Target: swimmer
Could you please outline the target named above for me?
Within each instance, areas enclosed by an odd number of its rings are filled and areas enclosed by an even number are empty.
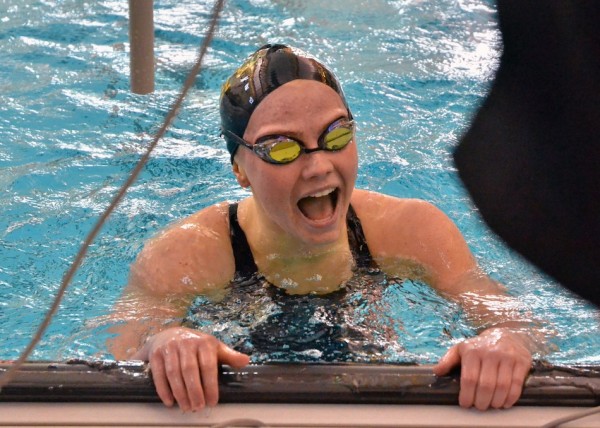
[[[254,53],[224,84],[220,100],[222,133],[231,157],[233,172],[239,184],[252,195],[234,204],[222,203],[207,207],[161,232],[147,243],[131,267],[130,282],[115,310],[123,321],[110,348],[116,358],[148,360],[158,395],[168,407],[177,403],[183,411],[195,411],[218,403],[218,363],[240,368],[249,363],[249,356],[233,349],[211,335],[180,325],[195,295],[218,299],[230,292],[232,282],[258,276],[272,288],[293,295],[334,295],[361,268],[377,268],[391,276],[409,278],[413,274],[447,297],[460,302],[471,315],[485,326],[479,334],[451,347],[434,368],[436,375],[445,375],[457,366],[461,368],[460,406],[481,409],[511,407],[519,397],[531,365],[535,342],[527,326],[484,303],[506,299],[504,288],[481,272],[460,231],[442,211],[422,200],[397,198],[355,188],[358,165],[355,123],[338,80],[327,67],[304,52],[282,45],[266,45]]]

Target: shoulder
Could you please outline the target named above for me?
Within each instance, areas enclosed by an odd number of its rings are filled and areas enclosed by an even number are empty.
[[[352,197],[352,204],[365,229],[365,233],[372,237],[368,244],[377,247],[379,243],[387,243],[386,248],[393,244],[400,244],[399,238],[408,239],[418,237],[422,239],[428,236],[438,239],[462,236],[454,224],[445,213],[434,205],[424,200],[400,198],[390,196],[375,192],[360,190]]]
[[[229,235],[228,212],[228,203],[223,203],[208,207],[168,227],[146,243],[131,268],[130,275],[130,285],[156,295],[163,295],[197,293],[205,293],[225,287],[229,282],[234,272],[234,264]]]
[[[381,267],[393,273],[405,270],[407,265],[421,267],[427,273],[423,274],[433,286],[440,289],[449,290],[460,277],[476,268],[475,261],[461,232],[451,219],[441,210],[427,201],[416,199],[405,199],[393,197],[374,192],[359,191],[353,197],[352,203],[362,223],[369,248]]]
[[[439,226],[440,223],[452,223],[446,214],[434,205],[424,200],[418,199],[399,198],[375,192],[357,189],[353,194],[352,200],[352,204],[358,215],[361,220],[375,228],[383,228],[390,225],[395,225],[396,222],[411,223],[435,224]]]

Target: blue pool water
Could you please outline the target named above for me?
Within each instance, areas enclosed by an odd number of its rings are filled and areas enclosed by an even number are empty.
[[[337,72],[359,126],[360,165],[358,186],[402,197],[419,197],[436,203],[459,225],[484,270],[508,286],[511,294],[555,331],[558,350],[547,358],[558,363],[600,363],[599,312],[572,296],[510,251],[486,229],[458,179],[449,154],[489,87],[501,50],[493,3],[488,0],[363,0],[298,1],[242,0],[227,2],[221,23],[203,70],[182,111],[137,182],[97,239],[42,343],[33,354],[33,359],[106,358],[104,342],[108,336],[106,316],[126,283],[128,267],[146,239],[171,222],[223,199],[239,199],[248,195],[235,184],[225,147],[219,137],[217,101],[221,83],[250,52],[266,42],[289,43],[315,54]],[[9,0],[0,3],[0,344],[0,359],[15,359],[40,321],[83,238],[138,159],[171,104],[195,58],[213,3],[201,0],[162,0],[155,5],[157,72],[156,93],[144,97],[129,93],[127,1]],[[434,361],[453,340],[470,331],[456,306],[445,306],[429,291],[409,284],[383,302],[402,326],[403,350],[390,358]],[[445,328],[452,330],[448,336],[438,334]]]

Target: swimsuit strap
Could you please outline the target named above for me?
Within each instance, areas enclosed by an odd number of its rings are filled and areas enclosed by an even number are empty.
[[[235,278],[249,278],[258,273],[258,268],[255,262],[245,234],[239,224],[237,213],[238,203],[231,203],[229,207],[230,238],[235,262]],[[373,259],[367,244],[360,220],[350,204],[347,215],[347,225],[349,245],[357,268],[377,269],[377,265]]]
[[[237,213],[238,203],[229,204],[229,214],[230,236],[235,263],[235,275],[236,279],[240,277],[245,279],[251,277],[258,272],[258,268],[255,262],[245,234],[239,224]]]
[[[361,223],[361,222],[351,204],[349,206],[346,219],[348,235],[349,246],[356,264],[357,268],[377,269],[377,266],[371,255]]]

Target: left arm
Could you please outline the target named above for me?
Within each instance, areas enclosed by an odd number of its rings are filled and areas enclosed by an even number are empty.
[[[365,220],[365,232],[369,246],[380,267],[389,274],[407,276],[407,271],[417,272],[416,278],[424,280],[439,291],[462,305],[474,324],[481,329],[479,336],[462,341],[450,349],[433,369],[437,375],[445,375],[457,366],[461,366],[461,384],[459,403],[464,407],[474,406],[479,409],[511,407],[518,399],[532,363],[532,352],[538,349],[539,333],[532,321],[523,318],[502,286],[481,272],[462,235],[454,223],[441,211],[425,201],[410,199],[398,199],[375,193],[359,191],[354,205],[360,218]],[[361,217],[361,208],[366,209]]]

